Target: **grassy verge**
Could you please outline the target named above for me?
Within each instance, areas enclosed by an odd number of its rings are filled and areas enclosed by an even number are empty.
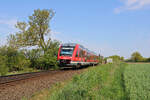
[[[20,74],[32,72],[36,72],[45,71],[43,70],[36,69],[30,68],[26,68],[20,71],[17,71],[9,72],[5,75],[9,75]],[[52,69],[48,69],[51,70],[58,70],[58,68],[50,68]],[[1,76],[1,75],[0,74],[0,76]]]
[[[109,64],[105,65],[99,66],[92,68],[88,68],[90,69],[86,72],[80,75],[74,76],[72,81],[70,82],[62,88],[53,92],[49,97],[47,100],[121,100],[125,99],[125,95],[124,90],[122,78],[123,66],[124,68],[125,64]]]
[[[67,83],[68,84],[69,81],[72,81],[70,80],[67,80],[63,82],[60,82],[56,84],[53,85],[52,88],[43,89],[43,90],[32,95],[33,96],[29,99],[25,97],[22,98],[22,100],[47,100],[49,97],[53,92],[53,91],[57,91],[64,87]]]
[[[113,65],[114,68],[113,69],[108,76],[108,77],[106,82],[101,82],[99,85],[102,87],[97,91],[95,92],[97,92],[96,99],[97,100],[127,100],[125,90],[123,78],[123,75],[124,69],[126,65],[124,64],[116,64],[118,65]]]
[[[19,74],[31,72],[38,72],[42,70],[35,70],[31,68],[27,68],[21,71],[8,72],[6,75],[10,75]]]

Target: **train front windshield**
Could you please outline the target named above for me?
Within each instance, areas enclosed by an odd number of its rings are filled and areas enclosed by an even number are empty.
[[[74,49],[74,47],[65,47],[67,46],[61,48],[60,56],[72,56]]]

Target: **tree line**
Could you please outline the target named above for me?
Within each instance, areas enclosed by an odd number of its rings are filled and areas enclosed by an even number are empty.
[[[35,12],[30,16],[29,15],[28,20],[26,23],[25,21],[21,22],[16,22],[18,23],[14,26],[16,27],[18,31],[14,34],[9,35],[7,39],[7,44],[3,46],[0,47],[0,75],[4,75],[8,72],[26,70],[39,69],[46,70],[52,68],[57,68],[57,53],[59,46],[60,42],[56,40],[52,40],[50,36],[51,33],[50,24],[49,24],[53,17],[54,17],[55,13],[53,10],[44,9],[42,10],[38,9],[33,11]]]
[[[125,59],[122,55],[122,57],[117,55],[115,55],[104,58],[105,62],[108,58],[110,58],[114,59],[112,60],[116,62],[117,61],[131,62],[150,62],[150,57],[148,58],[143,57],[140,53],[136,51],[137,52],[134,52],[132,53],[130,58],[129,59]]]
[[[143,57],[140,53],[136,51],[137,52],[132,53],[130,58],[125,60],[127,62],[150,62],[150,57],[148,58]]]

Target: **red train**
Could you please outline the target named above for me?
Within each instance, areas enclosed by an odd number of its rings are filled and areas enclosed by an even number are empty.
[[[59,48],[57,60],[58,60],[60,66],[65,67],[78,67],[88,65],[97,65],[99,61],[98,59],[99,57],[93,52],[92,52],[85,48],[81,45],[73,43],[67,43],[60,45],[60,48]]]

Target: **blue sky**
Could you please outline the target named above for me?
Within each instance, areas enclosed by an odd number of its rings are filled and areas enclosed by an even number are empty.
[[[9,34],[13,33],[13,34],[17,31],[14,26],[17,21],[28,21],[28,16],[32,14],[34,9],[53,9],[56,13],[50,24],[52,31],[52,35],[51,33],[52,38],[56,39],[63,42],[74,42],[79,43],[92,50],[103,55],[104,56],[108,56],[116,54],[129,58],[132,52],[138,51],[145,57],[150,57],[150,4],[150,0],[23,0],[4,0],[0,2],[0,45],[6,44],[6,39]]]

